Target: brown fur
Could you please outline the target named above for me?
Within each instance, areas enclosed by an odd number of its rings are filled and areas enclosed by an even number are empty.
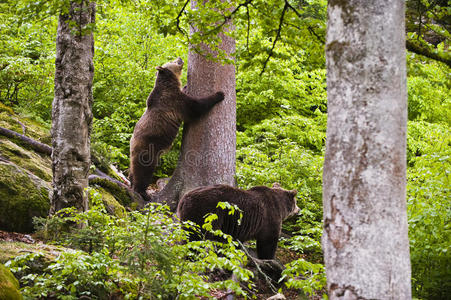
[[[279,184],[275,184],[272,188],[261,186],[254,187],[248,190],[243,190],[225,185],[217,185],[198,188],[185,194],[179,203],[177,210],[177,214],[182,221],[189,220],[199,225],[203,225],[205,215],[209,213],[213,213],[218,215],[218,219],[213,222],[214,229],[219,229],[242,242],[253,239],[257,239],[257,251],[259,259],[273,259],[275,254],[283,220],[294,214],[298,213],[299,209],[296,204],[295,196],[297,192],[296,190],[289,191],[280,188]],[[237,222],[240,214],[229,215],[227,210],[223,210],[217,207],[218,202],[227,202],[237,205],[243,212],[243,217],[239,226]]]
[[[149,96],[147,100],[147,109],[140,119],[136,124],[130,144],[130,163],[129,178],[131,183],[132,189],[140,194],[148,200],[146,190],[150,182],[161,153],[170,148],[177,134],[182,121],[190,121],[198,118],[207,112],[217,103],[224,99],[224,94],[219,92],[204,98],[197,98],[189,96],[181,90],[181,83],[180,79],[183,66],[183,61],[179,58],[174,61],[157,68],[158,72],[154,88]]]

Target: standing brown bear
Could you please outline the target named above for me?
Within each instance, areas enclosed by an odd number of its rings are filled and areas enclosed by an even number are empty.
[[[177,214],[182,221],[189,220],[199,225],[203,225],[205,215],[209,213],[215,213],[219,218],[213,222],[213,229],[220,229],[234,238],[243,242],[248,240],[257,239],[257,250],[258,258],[263,259],[273,259],[275,254],[283,220],[299,212],[299,207],[297,207],[295,197],[297,190],[284,190],[276,183],[272,188],[261,186],[254,187],[248,190],[243,190],[225,185],[217,185],[197,188],[185,194],[178,204]],[[237,206],[243,211],[243,216],[239,226],[238,223],[239,214],[229,215],[228,211],[217,207],[218,202],[228,202]]]
[[[149,200],[146,191],[150,182],[161,153],[170,148],[177,134],[182,121],[187,122],[198,118],[207,112],[217,103],[224,99],[224,92],[219,92],[204,98],[195,98],[187,95],[181,89],[181,76],[183,65],[183,60],[179,58],[174,61],[165,64],[156,68],[158,70],[155,85],[147,100],[147,109],[135,126],[132,138],[130,142],[130,162],[129,177],[132,189],[139,194],[146,200]]]

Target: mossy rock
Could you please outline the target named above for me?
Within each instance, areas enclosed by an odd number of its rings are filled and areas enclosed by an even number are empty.
[[[101,195],[103,204],[104,204],[105,208],[108,213],[117,217],[124,217],[125,215],[125,208],[118,202],[114,196],[104,189],[100,187],[96,187],[95,190]]]
[[[51,187],[49,183],[11,162],[4,162],[0,161],[0,230],[28,233],[33,231],[32,219],[36,216],[40,217],[44,217],[48,215],[50,204],[50,199]]]
[[[33,252],[35,248],[36,248],[38,244],[31,244],[20,242],[0,241],[0,264],[2,263],[4,264],[8,261],[13,259],[18,256],[24,254],[24,252]],[[41,244],[44,245],[46,244]]]
[[[42,243],[36,243],[32,244],[28,243],[13,241],[0,241],[0,264],[3,263],[4,264],[10,260],[13,260],[17,257],[29,253],[42,254],[41,258],[38,259],[39,263],[37,267],[37,271],[42,271],[62,253],[68,251],[68,248],[61,246]]]
[[[12,108],[8,106],[7,106],[0,102],[0,112],[5,112],[9,114],[14,114],[14,112]]]
[[[106,179],[102,178],[96,178],[92,180],[90,180],[90,185],[95,187],[97,188],[101,188],[110,194],[113,195],[116,200],[123,206],[129,206],[132,204],[133,200],[128,193],[126,189]]]
[[[21,294],[19,290],[20,286],[18,281],[10,271],[10,270],[6,268],[3,264],[0,264],[0,299],[5,300],[10,300],[23,299]]]
[[[4,105],[3,110],[0,106],[0,126],[17,132],[33,139],[47,144],[51,144],[50,124],[44,124],[15,114],[6,107]],[[25,128],[25,132],[23,132],[22,124]]]
[[[20,146],[4,137],[0,137],[0,154],[3,159],[10,161],[22,168],[27,170],[43,180],[50,182],[52,179],[51,160],[49,156],[41,155],[31,150],[28,150]]]

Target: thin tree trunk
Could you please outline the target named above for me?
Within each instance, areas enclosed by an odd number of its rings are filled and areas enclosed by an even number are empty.
[[[223,91],[225,95],[225,100],[214,106],[210,112],[199,120],[189,123],[185,123],[183,128],[182,147],[177,167],[171,179],[158,196],[158,201],[167,203],[174,212],[179,200],[185,193],[197,187],[215,184],[225,184],[234,185],[236,142],[236,101],[235,78],[235,69],[233,65],[223,65],[214,62],[196,52],[191,47],[188,58],[188,71],[187,94],[198,97],[210,95],[218,91]],[[222,43],[219,47],[229,55],[235,52],[235,40],[221,33]],[[200,47],[207,52],[212,53],[208,48],[203,45]]]
[[[406,197],[406,134],[407,112],[404,15],[404,0],[386,0],[371,2],[358,0],[334,1],[328,3],[328,23],[326,48],[328,99],[328,119],[326,152],[323,179],[324,225],[323,242],[329,299],[411,299],[409,244],[407,232]]]
[[[92,83],[94,70],[93,63],[94,45],[92,31],[92,27],[95,21],[95,3],[83,0],[81,2],[75,1],[69,3],[68,12],[60,14],[59,19],[56,43],[55,78],[55,93],[52,112],[52,144],[53,148],[52,159],[53,181],[53,197],[51,201],[50,215],[65,207],[74,207],[81,212],[88,208],[88,201],[85,189],[88,185],[88,173],[90,165],[90,131],[92,119]]]

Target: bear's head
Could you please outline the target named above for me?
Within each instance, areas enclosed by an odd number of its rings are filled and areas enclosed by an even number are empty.
[[[176,79],[180,82],[182,71],[184,63],[182,59],[180,57],[174,60],[175,61],[165,63],[163,66],[157,66],[156,68],[159,72],[158,71],[159,75],[161,73],[169,72],[168,71],[175,75]]]
[[[297,205],[296,200],[297,191],[296,189],[290,190],[286,190],[281,187],[279,183],[274,183],[272,187],[273,192],[277,193],[277,198],[282,207],[282,208],[284,212],[284,219],[288,218],[295,215],[299,213],[300,209]]]

